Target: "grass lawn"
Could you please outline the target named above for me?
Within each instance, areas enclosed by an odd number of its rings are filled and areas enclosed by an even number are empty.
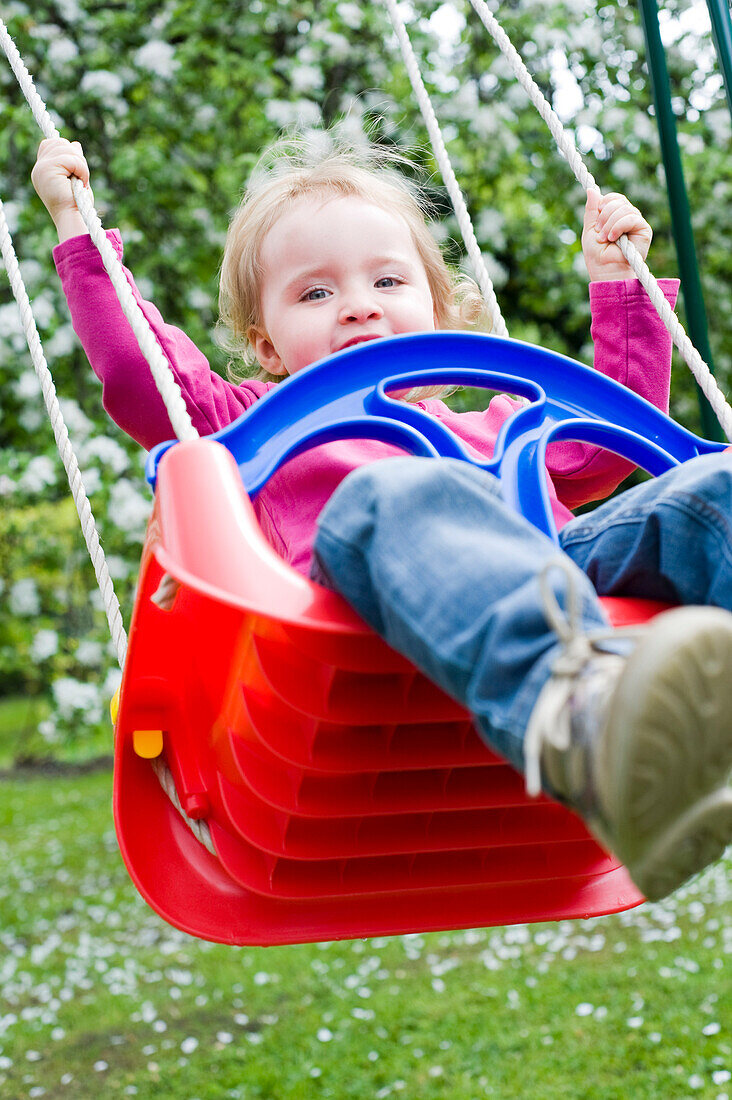
[[[476,1100],[483,1097],[552,1100],[662,1100],[732,1097],[732,894],[730,861],[722,862],[667,902],[606,919],[283,948],[234,949],[196,941],[166,926],[138,897],[120,861],[111,820],[111,774],[104,772],[76,777],[13,778],[0,783],[0,1096],[5,1100],[37,1097],[104,1100],[129,1096],[183,1100],[332,1098],[362,1100],[389,1097]]]

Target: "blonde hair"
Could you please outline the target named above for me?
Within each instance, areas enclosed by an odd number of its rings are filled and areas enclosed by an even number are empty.
[[[254,330],[262,328],[261,299],[262,266],[261,251],[264,238],[276,220],[302,196],[316,194],[358,197],[401,216],[406,222],[428,278],[438,329],[490,328],[490,319],[485,303],[474,280],[451,271],[426,223],[430,215],[425,198],[394,164],[407,165],[405,157],[379,149],[367,142],[362,147],[342,140],[336,132],[324,132],[279,140],[265,153],[255,168],[241,203],[232,218],[227,235],[220,276],[218,343],[229,353],[228,374],[237,383],[247,377],[280,382],[257,364],[251,341]],[[440,391],[420,390],[419,397],[431,396]]]

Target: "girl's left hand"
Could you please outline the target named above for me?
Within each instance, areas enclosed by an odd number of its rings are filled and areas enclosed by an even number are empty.
[[[621,235],[625,234],[635,246],[644,260],[647,256],[652,238],[652,230],[641,214],[623,194],[613,193],[602,196],[595,190],[588,192],[582,236],[583,253],[591,281],[631,279],[635,277],[616,242]]]

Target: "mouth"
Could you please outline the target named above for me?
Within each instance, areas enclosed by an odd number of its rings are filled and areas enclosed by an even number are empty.
[[[336,351],[342,351],[366,342],[381,339],[382,337],[375,334],[363,335],[354,337],[343,344]]]

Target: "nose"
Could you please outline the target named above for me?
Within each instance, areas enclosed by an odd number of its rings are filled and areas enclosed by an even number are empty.
[[[351,324],[355,323],[362,324],[370,321],[379,320],[383,315],[383,308],[375,297],[366,290],[351,291],[344,299],[339,312],[339,324]]]

